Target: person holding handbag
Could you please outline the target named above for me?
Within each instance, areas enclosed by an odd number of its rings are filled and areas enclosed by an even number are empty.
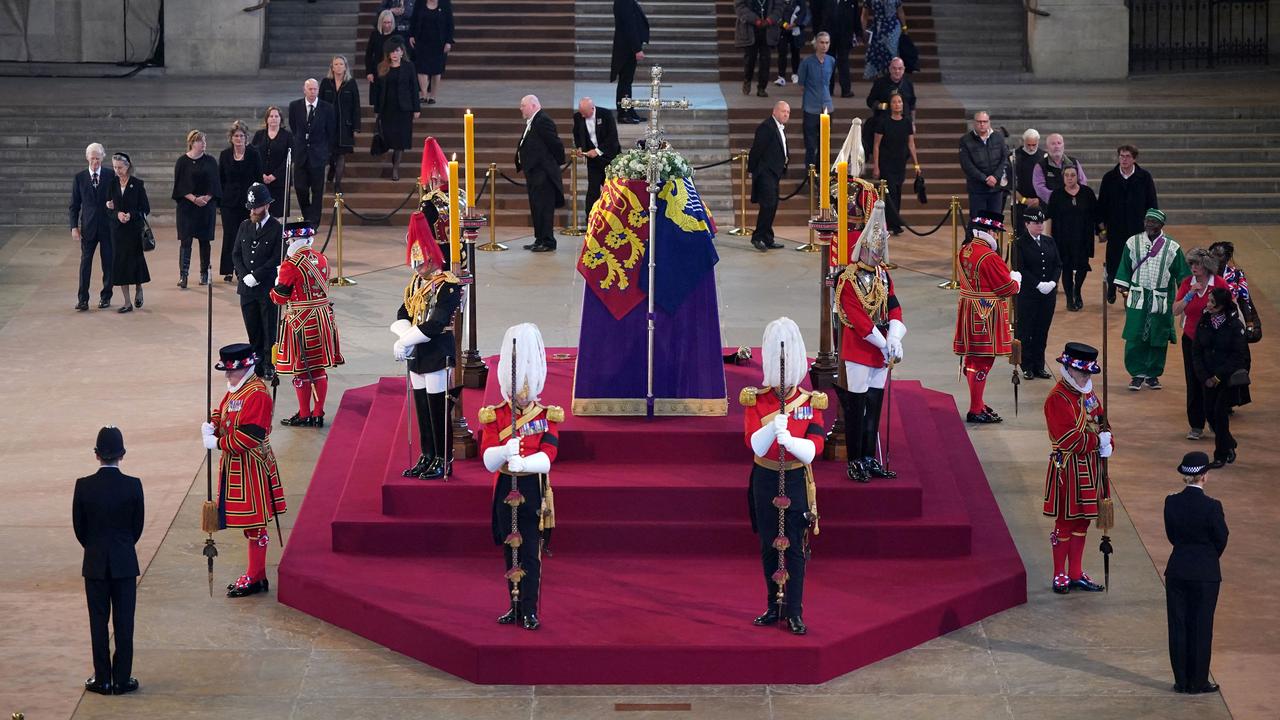
[[[106,206],[110,212],[111,232],[113,246],[112,283],[120,288],[125,301],[117,313],[127,313],[143,306],[143,285],[151,280],[144,254],[146,248],[144,238],[150,231],[145,217],[151,212],[144,182],[134,176],[130,158],[126,153],[118,152],[111,157],[116,181],[109,188]],[[135,286],[134,298],[130,298],[129,286]]]
[[[1231,388],[1249,383],[1245,360],[1248,351],[1243,328],[1228,288],[1218,287],[1210,290],[1209,299],[1196,330],[1192,357],[1196,376],[1203,388],[1205,408],[1209,424],[1215,435],[1214,459],[1208,467],[1216,469],[1235,461],[1237,444],[1230,431]]]
[[[394,38],[385,45],[385,54],[377,69],[378,74],[370,91],[372,104],[378,117],[377,134],[374,138],[372,152],[376,155],[389,149],[392,154],[391,180],[400,181],[399,168],[403,152],[413,146],[413,123],[420,115],[421,108],[414,65],[407,59],[405,46],[398,38]]]

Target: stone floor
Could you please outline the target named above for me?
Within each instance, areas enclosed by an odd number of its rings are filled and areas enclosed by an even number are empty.
[[[471,685],[260,597],[237,601],[209,595],[197,526],[205,476],[197,429],[204,411],[206,297],[201,288],[175,289],[173,230],[156,228],[162,246],[149,257],[153,276],[143,310],[123,317],[109,310],[72,313],[77,252],[62,228],[0,228],[0,342],[7,371],[0,378],[0,451],[11,471],[0,477],[0,618],[0,710],[40,718],[214,718],[242,712],[274,717],[593,718],[638,708],[646,718],[687,710],[697,718],[1037,718],[1085,712],[1092,718],[1270,718],[1279,704],[1275,561],[1270,552],[1276,493],[1269,480],[1277,452],[1266,447],[1275,391],[1263,382],[1237,420],[1242,460],[1211,480],[1210,492],[1223,499],[1234,536],[1226,555],[1214,668],[1226,696],[1189,697],[1171,694],[1160,569],[1169,550],[1160,527],[1160,498],[1181,484],[1169,469],[1185,449],[1177,355],[1171,355],[1167,391],[1121,393],[1118,324],[1112,325],[1117,453],[1112,466],[1120,498],[1110,594],[1057,597],[1049,592],[1048,520],[1038,514],[1046,443],[1040,408],[1048,383],[1023,383],[1018,417],[1014,415],[1005,366],[998,365],[987,397],[1009,420],[970,433],[1028,570],[1029,603],[820,686],[499,687]],[[129,451],[123,468],[144,478],[149,509],[140,551],[146,570],[139,584],[136,674],[144,689],[132,697],[85,696],[79,684],[91,671],[77,547],[67,519],[73,478],[93,471],[92,442],[96,428],[109,422],[123,427]],[[563,237],[559,253],[531,257],[520,251],[480,255],[479,347],[491,353],[507,324],[538,321],[549,344],[575,343],[582,283],[574,268],[576,239]],[[333,292],[348,365],[332,373],[331,414],[343,390],[395,371],[385,329],[405,279],[398,230],[362,229],[346,234],[346,269],[360,284]],[[787,251],[759,255],[744,240],[726,235],[718,239],[723,342],[754,344],[767,320],[785,314],[797,320],[816,347],[815,256]],[[903,376],[961,396],[950,341],[955,295],[935,287],[949,272],[950,236],[897,240],[895,278],[910,330]],[[1265,316],[1272,316],[1280,260],[1272,228],[1175,227],[1170,231],[1190,246],[1223,238],[1236,240]],[[291,507],[299,507],[325,432],[277,428],[273,435]],[[1059,315],[1050,342],[1056,347],[1069,338],[1100,342],[1100,306],[1088,300],[1084,313]],[[214,287],[215,344],[238,340],[243,334],[232,288],[220,283]],[[243,541],[221,532],[214,588],[234,579],[243,565]],[[1254,348],[1255,377],[1273,377],[1277,356],[1266,343]],[[796,227],[781,234],[799,242],[806,232]],[[288,412],[293,400],[282,393],[281,412]],[[1100,575],[1097,554],[1086,561]],[[284,516],[286,542],[293,515]]]

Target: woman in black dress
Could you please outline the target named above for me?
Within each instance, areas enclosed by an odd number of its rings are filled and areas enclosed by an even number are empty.
[[[249,216],[246,204],[248,187],[259,180],[263,174],[262,160],[256,149],[248,144],[248,128],[241,120],[235,120],[228,130],[229,146],[221,152],[218,165],[223,193],[220,204],[223,234],[223,244],[220,254],[220,272],[225,282],[233,282],[232,250],[239,227]]]
[[[1054,191],[1051,195],[1046,214],[1050,222],[1050,229],[1045,231],[1056,240],[1062,260],[1062,284],[1068,311],[1079,311],[1083,306],[1081,291],[1086,277],[1091,269],[1090,261],[1094,254],[1095,240],[1101,229],[1096,194],[1087,186],[1079,184],[1077,169],[1069,165],[1063,168],[1064,187]]]
[[[895,91],[890,98],[890,113],[875,130],[872,169],[873,177],[878,180],[882,178],[887,182],[889,197],[886,207],[886,218],[892,234],[899,235],[903,231],[900,213],[902,185],[905,181],[906,161],[910,159],[917,174],[920,169],[915,143],[913,123],[905,114],[905,106],[903,97]]]
[[[426,104],[435,104],[448,53],[450,52],[454,41],[454,23],[450,0],[415,0],[409,43],[414,51],[414,63],[418,72],[419,87],[426,93]]]
[[[419,117],[421,107],[418,95],[415,68],[405,57],[405,48],[398,39],[392,39],[386,46],[387,53],[378,68],[378,76],[371,91],[375,110],[378,114],[379,131],[387,148],[392,151],[392,179],[398,182],[400,161],[404,151],[413,145],[413,121]]]
[[[217,160],[205,153],[207,138],[200,130],[191,130],[187,136],[188,151],[179,157],[175,163],[172,199],[177,202],[176,215],[177,234],[180,242],[179,262],[180,276],[178,287],[186,289],[187,285],[193,239],[199,241],[200,263],[200,285],[209,283],[211,246],[216,226],[216,210],[222,194]]]
[[[1235,461],[1237,444],[1230,431],[1230,416],[1233,393],[1229,381],[1236,372],[1247,369],[1248,351],[1243,326],[1228,288],[1218,287],[1209,291],[1209,300],[1197,326],[1193,343],[1192,358],[1194,374],[1203,387],[1205,408],[1209,424],[1215,435],[1214,462],[1209,467],[1218,468]]]
[[[270,207],[270,214],[275,217],[283,217],[283,203],[287,194],[285,186],[286,163],[292,142],[292,134],[282,126],[282,114],[277,106],[269,106],[264,115],[264,128],[256,131],[251,143],[260,156],[262,164],[261,181],[270,189],[273,200]]]
[[[331,156],[332,160],[331,177],[335,192],[340,192],[345,168],[346,155],[353,153],[355,142],[355,134],[359,132],[361,111],[359,90],[352,77],[346,58],[337,54],[332,60],[328,74],[320,83],[319,98],[335,107],[338,125],[336,146]]]
[[[404,43],[406,35],[397,30],[397,23],[394,15],[391,10],[383,10],[379,14],[375,27],[368,40],[365,53],[365,70],[367,83],[373,84],[377,76],[377,67],[385,55],[385,44],[393,37],[401,38]],[[370,99],[372,104],[372,95]]]
[[[143,181],[133,176],[133,170],[129,156],[124,153],[117,153],[111,158],[116,180],[109,185],[107,203],[113,248],[112,275],[113,284],[120,287],[125,302],[117,313],[127,313],[143,306],[143,284],[150,282],[149,270],[145,258],[142,238],[145,225],[144,219],[150,212],[149,202]],[[132,284],[137,289],[131,302],[129,288]]]

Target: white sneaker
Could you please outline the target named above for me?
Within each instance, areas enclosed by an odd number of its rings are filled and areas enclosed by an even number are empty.
[[[774,84],[778,86],[786,86],[786,80],[780,76],[775,79]]]
[[[1196,440],[1200,440],[1203,436],[1203,430],[1199,429],[1191,428],[1187,434],[1186,439],[1195,441]]]
[[[798,74],[793,73],[790,77],[790,82],[793,84],[797,84],[799,80],[798,78]]]

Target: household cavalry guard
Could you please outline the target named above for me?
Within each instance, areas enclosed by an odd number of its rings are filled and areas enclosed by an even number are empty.
[[[747,387],[742,390],[739,399],[745,410],[745,440],[754,453],[749,489],[749,512],[753,531],[758,532],[766,593],[766,611],[752,622],[758,626],[774,625],[785,618],[789,631],[799,636],[808,632],[803,619],[803,592],[810,527],[816,535],[819,531],[816,492],[810,463],[824,448],[825,431],[822,412],[828,406],[825,393],[806,391],[799,387],[808,367],[803,337],[794,321],[784,317],[771,322],[765,329],[762,347],[764,388]]]
[[[848,460],[848,478],[860,482],[869,482],[871,477],[892,478],[897,475],[883,466],[877,457],[878,439],[882,407],[890,368],[903,358],[902,338],[906,335],[906,327],[902,320],[902,309],[894,290],[893,282],[884,264],[889,237],[883,201],[877,201],[852,253],[851,260],[837,280],[838,315],[842,328],[840,355],[844,363],[846,388],[838,391],[845,419],[845,435]]]
[[[510,600],[510,609],[496,620],[500,624],[519,624],[526,630],[538,630],[542,547],[555,523],[554,498],[550,483],[549,472],[558,450],[558,426],[565,419],[562,407],[541,405],[539,399],[546,380],[546,353],[542,337],[536,325],[526,323],[509,328],[504,335],[497,371],[503,404],[481,408],[477,416],[481,426],[481,453],[486,469],[494,474],[491,520],[493,542],[504,549],[506,586]]]
[[[259,359],[250,344],[242,343],[221,347],[215,369],[226,373],[227,393],[212,414],[211,421],[202,425],[202,438],[205,449],[220,451],[217,527],[241,529],[248,542],[247,568],[242,576],[227,587],[227,597],[241,597],[267,591],[269,586],[266,574],[266,553],[270,539],[266,525],[287,509],[276,460],[269,441],[272,413],[272,399],[267,385],[253,370]]]
[[[327,294],[329,267],[326,257],[312,248],[315,230],[308,222],[298,222],[287,225],[283,235],[289,243],[286,256],[279,268],[276,283],[269,295],[277,305],[284,305],[282,332],[276,347],[275,367],[278,373],[292,376],[300,410],[291,417],[280,420],[283,426],[323,427],[325,417],[324,408],[328,385],[327,368],[344,364],[332,307]]]
[[[451,473],[452,435],[448,397],[451,391],[452,367],[456,361],[454,320],[462,300],[462,288],[458,277],[444,269],[445,262],[423,212],[412,213],[407,236],[406,262],[415,272],[405,289],[402,303],[390,328],[397,338],[392,348],[396,361],[407,361],[407,371],[419,433],[421,453],[417,463],[403,471],[402,476],[429,479],[445,478]]]
[[[1057,360],[1062,365],[1061,378],[1046,398],[1044,412],[1052,448],[1044,486],[1043,514],[1057,519],[1050,537],[1054,566],[1052,588],[1055,593],[1064,594],[1074,589],[1095,592],[1105,589],[1084,572],[1082,562],[1088,527],[1110,495],[1105,463],[1113,451],[1112,435],[1101,402],[1093,390],[1091,376],[1102,372],[1097,362],[1098,350],[1086,344],[1069,342]]]
[[[979,211],[974,213],[970,225],[970,233],[958,252],[960,290],[953,346],[954,352],[962,357],[962,370],[966,377],[970,393],[970,404],[966,417],[969,423],[999,423],[1003,418],[984,402],[985,383],[997,356],[1009,356],[1012,351],[1012,332],[1006,298],[1015,296],[1019,291],[1022,278],[1020,273],[1011,271],[1000,255],[995,234],[1005,231],[1000,213]]]
[[[832,212],[837,211],[837,183],[841,181],[837,172],[839,162],[847,162],[847,173],[843,181],[847,182],[848,225],[849,239],[854,242],[868,222],[876,202],[880,200],[877,189],[873,183],[861,177],[865,164],[865,153],[860,139],[863,122],[860,118],[854,118],[844,142],[831,166],[831,178],[828,190],[830,194]],[[829,253],[829,266],[835,268],[847,265],[849,258],[839,258],[837,244],[832,242]]]

